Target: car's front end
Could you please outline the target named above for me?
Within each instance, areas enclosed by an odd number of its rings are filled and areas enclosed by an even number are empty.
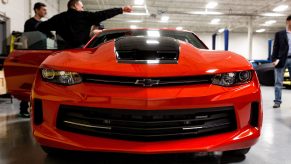
[[[32,94],[33,133],[36,139],[42,146],[61,149],[70,150],[148,154],[226,151],[250,148],[256,143],[260,135],[262,119],[261,92],[256,74],[251,65],[243,58],[228,52],[217,52],[197,49],[184,42],[178,44],[179,56],[175,56],[172,52],[164,51],[169,55],[167,59],[160,58],[159,62],[155,60],[145,60],[141,57],[124,58],[127,51],[118,46],[118,42],[125,46],[127,41],[141,45],[141,42],[153,44],[148,46],[153,49],[162,47],[156,45],[165,43],[175,49],[178,42],[163,38],[152,40],[146,38],[135,37],[122,40],[107,42],[95,50],[91,49],[81,53],[76,50],[64,52],[50,57],[44,62],[37,74]],[[159,57],[164,56],[160,52]]]

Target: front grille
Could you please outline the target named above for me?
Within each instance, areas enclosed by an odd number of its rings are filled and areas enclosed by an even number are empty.
[[[179,77],[169,77],[155,78],[129,77],[109,76],[105,76],[86,74],[82,74],[82,76],[83,82],[94,83],[106,84],[119,85],[136,86],[145,87],[166,86],[186,85],[195,84],[210,84],[212,81],[212,75],[197,76]]]
[[[191,138],[228,132],[233,131],[237,128],[235,114],[233,107],[211,108],[204,109],[162,110],[156,110],[152,111],[144,110],[105,109],[83,107],[67,106],[61,105],[59,111],[57,121],[57,128],[65,131],[108,138],[112,138],[125,140],[148,141],[168,140],[175,139]]]

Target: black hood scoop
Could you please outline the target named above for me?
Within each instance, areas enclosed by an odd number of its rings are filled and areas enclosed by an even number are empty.
[[[119,63],[142,64],[176,64],[178,63],[180,47],[179,42],[173,38],[163,37],[156,38],[148,37],[130,36],[132,37],[123,37],[118,39],[115,43],[115,47],[117,59]]]

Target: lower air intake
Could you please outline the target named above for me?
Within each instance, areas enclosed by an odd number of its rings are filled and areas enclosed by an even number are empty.
[[[153,111],[143,110],[106,109],[81,107],[67,106],[62,105],[59,110],[57,121],[57,128],[65,131],[101,137],[126,140],[143,141],[150,141],[167,140],[189,138],[212,135],[233,131],[237,128],[234,110],[233,107],[211,108],[206,109],[160,110]]]

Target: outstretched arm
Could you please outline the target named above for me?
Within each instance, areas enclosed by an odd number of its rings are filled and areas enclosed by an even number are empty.
[[[98,23],[111,18],[118,15],[123,13],[126,12],[132,12],[132,7],[130,6],[126,6],[122,8],[114,8],[101,11],[93,12],[83,12],[83,13],[88,20],[92,25],[96,24],[96,22]]]

